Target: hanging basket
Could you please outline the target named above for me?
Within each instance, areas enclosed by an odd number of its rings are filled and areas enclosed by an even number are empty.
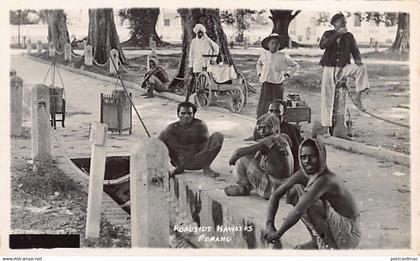
[[[128,131],[130,135],[132,131],[132,108],[128,97],[125,91],[121,90],[115,90],[109,95],[105,94],[101,94],[101,107],[100,122],[108,125],[108,130],[114,132],[119,132],[120,135],[122,131]],[[129,95],[131,96],[131,92]]]

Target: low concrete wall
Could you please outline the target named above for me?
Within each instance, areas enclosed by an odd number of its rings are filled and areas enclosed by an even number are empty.
[[[273,248],[273,245],[269,244],[264,240],[266,211],[268,206],[268,201],[260,198],[255,195],[244,197],[227,197],[224,193],[223,188],[228,185],[224,179],[218,180],[195,173],[187,173],[189,174],[175,176],[177,177],[171,180],[171,192],[176,201],[180,213],[176,213],[172,207],[171,216],[171,228],[188,241],[200,248],[239,248],[243,249],[268,248]],[[282,239],[283,248],[292,248],[297,244],[301,244],[309,241],[310,237],[308,232],[303,224],[300,222],[288,231]],[[283,219],[291,209],[291,205],[286,205],[283,199],[280,203],[276,226],[279,227]],[[200,231],[196,232],[188,233],[183,230],[194,230],[194,227]]]

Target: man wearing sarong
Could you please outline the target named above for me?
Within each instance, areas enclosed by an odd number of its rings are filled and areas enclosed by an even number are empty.
[[[369,88],[369,84],[366,66],[362,62],[359,50],[353,34],[347,31],[346,24],[346,19],[344,15],[340,13],[333,16],[331,20],[334,29],[324,32],[320,41],[319,45],[322,50],[325,50],[319,64],[323,67],[323,71],[321,85],[321,123],[324,128],[324,136],[329,136],[329,130],[332,125],[332,119],[335,91],[336,85],[347,79],[347,77],[355,77],[356,92],[354,101],[359,108],[363,110],[361,99],[361,93]],[[355,64],[351,64],[350,57],[350,53],[353,57]]]
[[[171,171],[171,175],[176,175],[181,173],[185,170],[198,170],[202,169],[204,174],[216,177],[219,174],[211,169],[210,166],[222,147],[224,138],[221,133],[216,132],[209,136],[209,132],[207,126],[204,121],[203,121],[194,117],[197,110],[196,106],[189,102],[182,102],[178,104],[177,113],[179,121],[170,124],[160,133],[159,137],[166,145],[168,147],[171,163],[175,168]]]
[[[275,115],[279,120],[280,124],[279,129],[280,127],[280,133],[286,134],[290,138],[291,144],[291,148],[294,160],[294,172],[299,170],[299,166],[298,151],[299,145],[302,140],[300,132],[296,126],[285,121],[284,118],[284,114],[287,109],[287,104],[281,100],[275,100],[270,103],[267,114]],[[251,140],[258,141],[261,137],[258,131],[256,125],[252,139],[246,139],[247,141]]]
[[[149,59],[149,70],[146,74],[144,80],[142,84],[142,88],[147,88],[147,92],[146,93],[141,95],[142,96],[147,96],[144,98],[153,98],[154,96],[153,92],[155,91],[160,92],[167,91],[168,89],[169,78],[164,68],[159,65],[159,61],[157,57],[152,55]]]
[[[284,91],[283,82],[286,79],[291,77],[295,73],[299,66],[289,55],[280,51],[288,45],[288,37],[274,33],[273,33],[262,40],[261,45],[265,49],[258,59],[256,68],[259,78],[259,80],[262,84],[260,95],[257,107],[257,119],[267,112],[270,102],[276,99],[282,100]]]
[[[225,194],[229,196],[244,196],[249,194],[253,189],[261,198],[268,199],[273,191],[280,185],[286,181],[293,173],[293,165],[294,165],[292,153],[290,147],[290,140],[288,136],[280,133],[279,126],[280,124],[278,119],[275,115],[266,114],[257,120],[257,128],[262,138],[255,144],[237,149],[232,155],[229,161],[229,165],[234,165],[233,174],[234,180],[238,185],[229,186],[225,188]]]
[[[219,48],[218,44],[208,37],[206,33],[206,29],[204,25],[197,23],[193,29],[193,31],[196,35],[196,37],[192,39],[190,46],[189,54],[188,59],[189,63],[189,73],[193,77],[190,88],[187,93],[187,100],[188,100],[195,77],[201,72],[207,70],[208,65],[214,63],[216,59],[215,57],[203,57],[203,55],[219,55]]]
[[[326,151],[324,145],[316,139],[308,138],[302,142],[299,149],[300,165],[301,169],[283,184],[274,191],[270,198],[267,216],[265,237],[268,242],[272,243],[281,238],[285,232],[296,224],[301,219],[308,229],[312,237],[311,241],[305,244],[297,246],[296,248],[307,249],[347,249],[356,248],[360,241],[361,236],[360,223],[360,215],[355,200],[338,175],[328,170],[326,162]],[[294,207],[289,213],[277,231],[274,225],[275,217],[279,204],[280,199],[291,189],[295,190],[297,198],[293,203]]]

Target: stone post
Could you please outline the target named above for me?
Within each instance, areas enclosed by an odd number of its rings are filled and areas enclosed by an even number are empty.
[[[71,45],[70,43],[66,43],[64,47],[64,57],[65,61],[67,61],[71,62],[72,57],[71,54]]]
[[[333,131],[333,136],[341,138],[348,138],[347,132],[346,119],[346,103],[347,95],[345,86],[345,82],[341,84],[337,84],[336,90],[335,93],[335,98],[336,102],[333,104],[337,107],[333,110],[335,114],[335,123]]]
[[[22,132],[22,117],[23,97],[23,82],[21,78],[17,76],[15,71],[14,76],[11,70],[10,85],[10,116],[11,136],[20,136]]]
[[[43,49],[42,44],[42,42],[41,41],[37,41],[37,47],[36,45],[37,51],[38,52],[36,53],[41,54]]]
[[[54,42],[49,42],[48,44],[49,52],[49,56],[50,58],[55,57],[56,51]]]
[[[95,121],[92,125],[90,136],[90,140],[92,143],[92,148],[90,166],[88,198],[88,204],[86,224],[86,233],[85,238],[98,238],[100,230],[101,207],[103,188],[103,184],[105,172],[106,154],[106,141],[107,125]]]
[[[32,127],[31,131],[32,145],[32,160],[48,160],[51,158],[50,137],[49,124],[50,126],[49,103],[50,105],[49,96],[49,90],[47,86],[43,84],[36,84],[31,90],[31,113]]]
[[[86,66],[92,66],[93,61],[92,50],[92,46],[90,45],[85,45],[84,53],[85,55],[84,62]]]
[[[30,39],[28,39],[27,42],[27,47],[26,45],[27,49],[27,54],[31,54],[32,48],[32,44]]]
[[[168,178],[169,154],[167,147],[162,141],[153,137],[135,145],[130,158],[130,171],[131,175],[130,182],[131,220],[132,247],[152,247],[167,248],[169,244],[169,182]]]
[[[375,52],[379,52],[379,43],[377,40],[375,43]]]
[[[116,49],[112,49],[110,52],[110,58],[108,59],[113,59],[109,61],[110,71],[108,72],[113,75],[117,73],[119,66],[119,55],[117,50]]]

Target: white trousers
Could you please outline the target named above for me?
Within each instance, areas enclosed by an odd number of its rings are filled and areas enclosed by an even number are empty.
[[[369,88],[369,84],[366,66],[364,64],[360,66],[353,64],[349,64],[342,68],[334,67],[324,66],[321,84],[321,122],[322,126],[332,126],[332,118],[336,83],[340,81],[344,77],[355,77],[356,92],[360,92],[365,90]]]

